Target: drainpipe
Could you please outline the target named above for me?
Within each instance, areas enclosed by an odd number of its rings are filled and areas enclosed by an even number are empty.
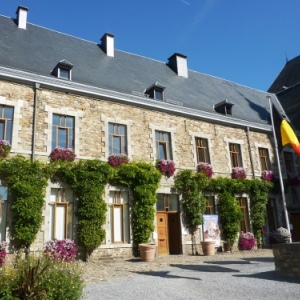
[[[35,143],[36,127],[36,123],[37,107],[37,103],[38,97],[37,99],[38,93],[38,89],[40,88],[40,84],[39,83],[35,83],[34,88],[34,102],[33,117],[33,121],[32,138],[32,147],[31,156],[31,160],[34,161],[35,153]]]
[[[252,173],[252,177],[255,178],[255,172],[253,162],[252,152],[251,150],[250,137],[249,133],[250,131],[248,126],[246,127],[247,139],[248,143],[249,151],[250,160]]]

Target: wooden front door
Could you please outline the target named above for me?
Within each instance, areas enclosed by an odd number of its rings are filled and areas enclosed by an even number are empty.
[[[163,212],[158,212],[157,215],[157,220],[158,240],[158,255],[162,256],[163,255],[168,255],[169,253],[169,249],[168,230],[168,214]]]
[[[168,221],[169,245],[169,254],[181,254],[181,250],[180,227],[179,213],[177,212],[175,213],[169,213],[168,216]]]
[[[290,222],[293,226],[293,229],[291,231],[292,237],[292,241],[295,242],[300,242],[300,213],[291,213],[290,216]]]

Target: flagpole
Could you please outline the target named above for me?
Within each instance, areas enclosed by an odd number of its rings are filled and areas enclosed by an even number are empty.
[[[290,233],[290,243],[292,242],[291,238],[290,225],[289,220],[286,203],[284,186],[283,182],[281,166],[279,157],[278,146],[278,142],[276,137],[273,119],[272,105],[271,100],[271,96],[267,96],[268,102],[269,100],[270,112],[272,127],[273,134],[275,146],[275,152],[277,160],[278,168],[280,183],[281,190],[282,194],[282,198],[283,206],[285,217],[287,229]]]

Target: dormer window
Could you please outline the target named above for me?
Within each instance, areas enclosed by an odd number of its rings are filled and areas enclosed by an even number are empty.
[[[229,102],[228,100],[225,100],[215,105],[214,106],[215,111],[222,114],[232,116],[233,114],[233,109],[232,109],[234,104]]]
[[[145,92],[145,94],[149,96],[150,98],[163,101],[164,99],[164,91],[165,87],[164,87],[160,84],[157,81],[156,83],[149,87]]]
[[[69,80],[73,79],[72,78],[72,71],[73,65],[69,62],[65,60],[61,60],[54,69],[52,74],[58,78]]]

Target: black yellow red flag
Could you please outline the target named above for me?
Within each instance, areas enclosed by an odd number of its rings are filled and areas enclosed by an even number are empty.
[[[300,144],[296,135],[289,122],[285,119],[282,116],[273,104],[272,105],[273,123],[276,137],[277,139],[278,149],[280,153],[284,146],[290,144],[299,156],[300,156]]]

